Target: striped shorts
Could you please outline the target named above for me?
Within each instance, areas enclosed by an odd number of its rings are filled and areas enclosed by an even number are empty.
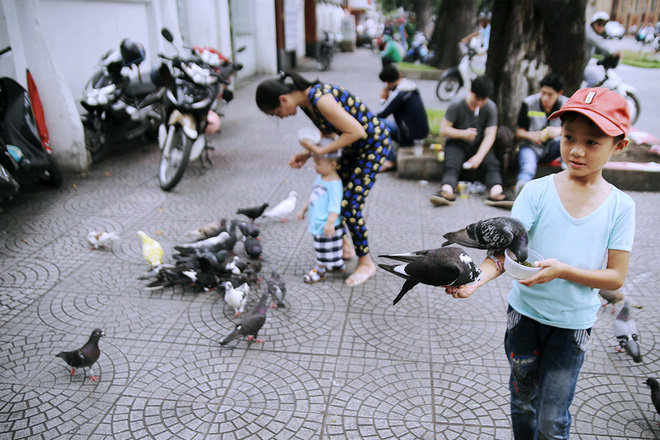
[[[314,247],[316,254],[317,263],[319,266],[323,266],[329,269],[339,267],[344,264],[342,251],[344,231],[343,224],[335,228],[335,234],[331,237],[327,237],[322,234],[320,235],[313,235],[314,243]]]

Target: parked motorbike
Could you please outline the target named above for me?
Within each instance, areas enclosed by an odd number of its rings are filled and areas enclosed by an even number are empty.
[[[628,104],[630,115],[631,124],[635,124],[638,120],[641,112],[641,105],[636,95],[637,89],[630,85],[624,82],[620,75],[615,70],[619,62],[619,58],[611,55],[600,60],[596,63],[604,68],[604,75],[601,81],[594,85],[594,87],[603,87],[615,91],[624,97]]]
[[[433,57],[433,53],[429,52],[427,44],[428,44],[426,36],[420,31],[416,31],[414,35],[413,39],[408,50],[405,55],[403,61],[406,62],[414,63],[418,61],[422,63],[426,63],[430,59]]]
[[[318,70],[325,71],[330,69],[332,61],[334,54],[334,40],[331,33],[327,31],[324,31],[324,38],[319,47],[319,52],[317,58]]]
[[[457,95],[459,90],[463,87],[469,89],[471,85],[471,81],[475,79],[476,77],[485,73],[485,55],[479,55],[477,48],[472,44],[468,45],[463,43],[459,43],[459,50],[461,57],[459,64],[445,71],[442,75],[436,87],[436,95],[442,101],[450,101]],[[471,40],[476,42],[476,39]]]
[[[102,56],[99,66],[85,86],[81,103],[87,112],[81,117],[85,131],[85,143],[94,163],[104,159],[110,151],[111,145],[133,140],[144,136],[156,138],[162,115],[161,107],[164,88],[158,83],[159,73],[158,68],[153,69],[150,76],[143,79],[138,68],[145,57],[145,51],[140,43],[130,39],[124,39],[117,50],[111,49]],[[124,67],[131,67],[135,65],[138,70],[138,78],[132,79],[122,73]]]
[[[57,187],[62,184],[63,178],[60,170],[52,156],[52,150],[42,143],[37,127],[28,91],[23,88],[17,81],[4,76],[0,81],[0,199],[10,198],[18,192],[20,186],[25,186],[36,182],[40,182],[50,186]],[[0,51],[0,56],[12,49],[8,47]]]
[[[219,97],[233,98],[233,93],[230,88],[224,88],[229,85],[233,73],[243,67],[239,64],[235,64],[227,60],[215,67],[208,64],[192,50],[191,56],[182,58],[177,47],[177,56],[171,57],[159,54],[162,59],[169,61],[177,73],[168,84],[164,99],[164,115],[163,122],[159,128],[159,143],[161,150],[161,157],[158,176],[160,185],[163,190],[168,191],[175,187],[182,177],[190,160],[200,159],[203,166],[205,160],[211,165],[208,152],[211,148],[208,144],[206,129],[209,123],[208,119],[209,113],[217,104]],[[165,39],[173,45],[173,37],[169,29],[163,28],[161,32]]]

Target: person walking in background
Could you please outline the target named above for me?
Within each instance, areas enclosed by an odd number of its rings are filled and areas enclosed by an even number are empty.
[[[346,280],[347,285],[353,287],[365,282],[376,273],[376,264],[371,260],[366,223],[362,213],[366,199],[389,152],[391,143],[389,131],[373,112],[356,96],[342,87],[317,81],[308,81],[296,72],[288,71],[282,73],[279,79],[263,80],[258,86],[256,92],[256,102],[260,110],[267,114],[283,118],[296,114],[299,107],[324,134],[333,132],[339,136],[323,148],[303,140],[299,142],[306,151],[291,156],[289,163],[292,168],[300,168],[313,154],[325,154],[342,149],[342,153],[338,160],[338,172],[344,187],[341,213],[352,239],[358,259],[357,269]],[[344,249],[344,257],[348,257],[350,250]]]
[[[402,146],[412,146],[415,139],[424,139],[429,132],[428,118],[416,83],[403,77],[395,64],[389,64],[382,69],[379,75],[380,80],[384,82],[385,86],[382,92],[380,101],[381,105],[377,113],[378,118],[386,125],[390,132],[391,138]],[[396,153],[392,147],[386,161],[381,169],[382,172],[396,169]],[[389,115],[393,115],[394,121],[386,119]]]
[[[339,149],[323,155],[314,154],[314,163],[317,174],[310,197],[296,216],[299,221],[304,219],[306,213],[309,212],[309,223],[308,230],[313,237],[317,263],[303,278],[304,282],[309,284],[324,280],[327,271],[345,271],[346,266],[342,257],[342,247],[344,230],[340,215],[343,192],[343,186],[337,171],[337,162],[342,153]],[[334,138],[324,137],[318,145],[322,147],[332,142]]]
[[[441,122],[440,133],[446,138],[444,168],[440,192],[430,198],[430,202],[435,206],[441,206],[454,204],[456,198],[454,194],[462,168],[469,169],[477,169],[482,167],[486,170],[485,183],[490,192],[485,203],[492,206],[511,207],[514,203],[506,197],[503,190],[500,163],[492,149],[497,133],[497,106],[489,97],[493,94],[494,88],[492,80],[485,76],[479,76],[472,83],[470,92],[465,96],[453,101],[449,106]]]
[[[520,146],[518,156],[520,168],[515,189],[516,196],[525,184],[533,179],[536,173],[539,162],[550,162],[560,156],[560,136],[561,132],[560,121],[556,119],[549,120],[548,116],[559,110],[568,98],[563,96],[564,78],[551,72],[542,79],[540,92],[525,98],[521,106],[518,117],[516,135],[518,137]]]
[[[602,171],[611,156],[624,150],[628,143],[625,137],[630,128],[629,110],[625,99],[616,92],[603,88],[579,89],[551,119],[560,117],[562,127],[561,156],[568,169],[529,182],[522,190],[515,202],[511,216],[521,221],[528,233],[529,247],[545,257],[540,261],[529,261],[540,270],[528,278],[514,282],[508,297],[507,327],[504,344],[510,367],[510,403],[513,432],[515,440],[540,439],[568,439],[571,425],[570,406],[574,397],[579,373],[583,364],[592,329],[601,306],[597,291],[601,289],[615,290],[620,288],[626,279],[635,231],[635,203],[628,195],[603,179]],[[494,254],[500,265],[487,257],[481,265],[482,279],[471,285],[447,288],[445,292],[456,298],[468,298],[479,288],[502,273],[503,254]]]

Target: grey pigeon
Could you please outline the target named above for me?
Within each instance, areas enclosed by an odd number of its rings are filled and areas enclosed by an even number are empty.
[[[633,359],[637,363],[642,362],[642,357],[640,351],[639,343],[640,337],[634,320],[630,315],[631,300],[628,297],[625,301],[624,306],[618,315],[613,324],[614,333],[621,347],[617,347],[618,352],[625,350]]]
[[[260,228],[256,225],[252,223],[245,222],[237,219],[235,219],[231,222],[236,225],[244,237],[251,236],[255,238],[259,236],[260,232]]]
[[[607,303],[602,304],[602,307],[605,307],[610,304],[612,305],[612,311],[609,313],[613,314],[616,310],[616,304],[625,300],[626,296],[620,289],[614,290],[600,289],[598,293]],[[631,307],[641,309],[644,307],[636,304],[631,304]]]
[[[261,343],[266,342],[262,339],[258,339],[257,337],[266,320],[267,303],[269,299],[269,295],[268,292],[264,292],[261,297],[259,302],[256,307],[246,314],[240,323],[236,325],[235,329],[228,335],[220,341],[220,345],[226,345],[231,341],[240,337],[246,336],[248,341],[253,341]]]
[[[284,301],[286,294],[286,287],[285,282],[275,268],[272,268],[271,273],[271,277],[266,280],[268,288],[267,289],[273,300],[271,307],[286,308]]]
[[[241,214],[247,216],[253,223],[256,218],[260,217],[269,205],[267,202],[259,206],[246,208],[240,208],[237,210],[237,214]]]
[[[651,389],[651,396],[652,402],[655,408],[657,413],[660,414],[660,385],[656,379],[652,378],[648,378],[645,382]]]
[[[469,225],[463,229],[453,232],[448,233],[443,236],[447,241],[442,245],[443,247],[453,243],[472,248],[483,249],[488,249],[487,256],[495,261],[497,265],[501,268],[501,263],[493,256],[497,252],[503,253],[508,247],[515,255],[519,262],[523,262],[527,260],[528,254],[528,235],[524,226],[519,220],[509,217],[493,217],[495,218],[485,219]]]
[[[271,208],[264,211],[262,215],[265,217],[274,218],[280,218],[282,222],[287,221],[286,216],[293,212],[295,208],[297,200],[297,193],[294,191],[290,191],[288,197],[276,205]]]
[[[395,304],[410,290],[419,283],[435,286],[460,286],[472,283],[478,280],[481,275],[481,271],[471,257],[458,247],[450,247],[428,250],[424,250],[408,253],[385,255],[379,256],[401,261],[405,264],[387,265],[379,263],[379,267],[407,280],[393,303]]]
[[[224,230],[217,236],[193,243],[183,244],[174,246],[175,250],[182,254],[187,255],[193,254],[199,252],[216,252],[223,248],[224,243],[230,239],[230,234]]]
[[[262,252],[262,247],[260,241],[256,238],[248,235],[244,239],[244,250],[248,257],[256,259],[259,258]]]
[[[91,334],[87,342],[82,348],[71,351],[63,351],[56,355],[55,356],[63,359],[71,368],[71,376],[73,376],[76,368],[88,368],[90,373],[89,378],[90,381],[98,382],[98,377],[94,376],[93,370],[93,366],[100,356],[100,350],[98,344],[101,337],[105,336],[103,330],[96,328]]]

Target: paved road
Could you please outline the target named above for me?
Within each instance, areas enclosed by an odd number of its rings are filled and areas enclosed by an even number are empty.
[[[504,275],[467,301],[451,300],[440,290],[419,285],[396,306],[390,305],[403,283],[384,271],[355,290],[344,287],[342,274],[310,287],[301,280],[313,261],[312,242],[303,223],[261,222],[264,274],[274,267],[284,275],[288,288],[288,309],[271,311],[261,334],[268,342],[222,351],[216,342],[231,330],[236,320],[216,292],[198,293],[187,290],[144,291],[145,282],[135,279],[147,269],[135,231],[142,230],[158,238],[168,252],[185,232],[222,216],[232,217],[237,208],[282,200],[291,189],[308,196],[315,175],[311,167],[293,171],[285,164],[296,147],[296,131],[311,124],[302,116],[275,121],[260,113],[254,104],[255,82],[240,89],[225,114],[223,133],[212,138],[214,167],[206,170],[192,163],[180,185],[171,194],[159,190],[156,177],[158,154],[156,146],[111,158],[83,175],[68,175],[60,190],[29,189],[0,216],[0,439],[36,438],[99,439],[398,439],[511,439],[507,387],[508,369],[502,346],[507,293],[513,280]],[[594,331],[572,409],[574,440],[652,439],[660,437],[659,421],[644,380],[660,371],[657,287],[660,240],[656,227],[660,194],[630,193],[637,203],[636,241],[625,290],[645,307],[633,312],[642,336],[644,362],[639,364],[614,351],[613,316],[603,311]],[[432,207],[427,198],[438,189],[388,174],[379,176],[365,209],[373,254],[437,247],[443,234],[482,218],[508,214],[473,196],[445,209]],[[337,55],[335,69],[321,78],[345,85],[372,103],[378,98],[378,59],[368,51]],[[72,378],[55,352],[82,344],[95,326],[105,329],[98,366],[99,384],[84,383],[81,371]],[[121,237],[109,250],[90,251],[84,238],[89,230],[115,230]],[[484,251],[470,250],[475,259],[484,259]],[[251,297],[249,308],[254,305],[263,285]]]

